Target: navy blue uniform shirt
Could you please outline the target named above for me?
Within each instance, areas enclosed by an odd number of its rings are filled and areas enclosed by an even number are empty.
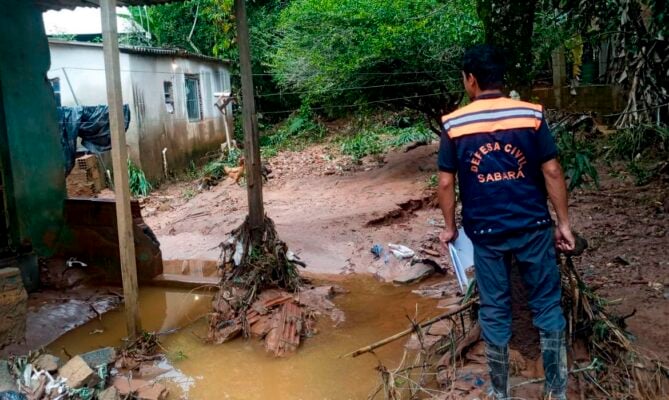
[[[557,157],[557,148],[543,116],[542,106],[510,99],[498,94],[481,96],[468,105],[442,117],[442,133],[438,161],[439,171],[457,173],[463,210],[463,225],[467,234],[475,242],[517,231],[534,229],[553,225],[547,205],[547,195],[541,164]]]

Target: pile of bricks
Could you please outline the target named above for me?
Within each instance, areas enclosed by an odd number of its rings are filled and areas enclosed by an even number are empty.
[[[68,197],[92,197],[101,191],[105,186],[104,174],[100,170],[96,157],[93,155],[85,155],[76,159],[75,166],[66,179]]]

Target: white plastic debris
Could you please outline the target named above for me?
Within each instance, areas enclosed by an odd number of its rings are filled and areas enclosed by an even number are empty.
[[[85,267],[89,266],[85,263],[76,259],[75,257],[72,257],[66,261],[66,267],[68,268],[81,267]]]
[[[411,258],[415,256],[415,252],[411,249],[406,246],[398,244],[394,244],[390,243],[388,245],[389,250],[393,253],[394,256],[400,259],[402,259]]]
[[[233,257],[233,261],[235,266],[239,266],[241,264],[241,260],[244,252],[244,244],[241,240],[236,243],[235,253],[234,251]]]

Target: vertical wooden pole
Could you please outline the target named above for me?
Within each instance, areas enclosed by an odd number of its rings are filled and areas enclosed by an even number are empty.
[[[242,92],[242,105],[244,136],[245,160],[249,213],[249,219],[252,236],[256,241],[262,233],[264,226],[264,214],[259,137],[257,122],[255,111],[254,92],[251,63],[248,23],[246,13],[245,0],[235,0],[235,10],[237,25],[238,44],[240,56],[240,61]]]
[[[127,163],[127,152],[125,134],[119,54],[116,9],[116,0],[100,0],[106,82],[112,149],[118,235],[126,317],[127,333],[130,338],[137,337],[141,329],[138,301],[138,288],[134,238],[130,202]]]
[[[224,126],[226,138],[226,142],[228,151],[229,153],[232,149],[232,147],[231,138],[229,124],[227,110],[227,104],[222,110],[224,118]]]
[[[552,52],[553,87],[556,108],[562,108],[562,94],[567,82],[566,63],[564,48],[561,46]]]

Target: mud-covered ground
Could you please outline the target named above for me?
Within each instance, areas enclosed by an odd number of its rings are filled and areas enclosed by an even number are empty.
[[[383,162],[371,158],[359,166],[333,155],[327,147],[318,144],[300,152],[283,152],[270,161],[273,176],[264,187],[266,211],[275,222],[282,238],[308,265],[306,272],[314,274],[371,274],[381,279],[390,280],[410,267],[392,257],[374,258],[369,249],[375,244],[401,243],[415,250],[425,248],[433,253],[441,220],[440,213],[424,200],[430,176],[436,173],[436,143],[407,152],[397,151],[387,154]],[[642,187],[635,187],[632,179],[613,167],[600,166],[602,181],[600,190],[590,189],[578,190],[571,195],[570,207],[574,229],[589,240],[590,248],[576,262],[585,279],[602,295],[614,301],[614,310],[622,314],[636,313],[627,321],[641,348],[666,361],[669,357],[669,236],[668,184],[658,181]],[[165,259],[217,259],[218,245],[246,216],[246,189],[229,181],[223,181],[208,190],[197,192],[197,183],[179,183],[165,186],[144,203],[144,218],[158,236]],[[454,280],[453,274],[431,278]],[[448,268],[448,259],[435,257]]]

